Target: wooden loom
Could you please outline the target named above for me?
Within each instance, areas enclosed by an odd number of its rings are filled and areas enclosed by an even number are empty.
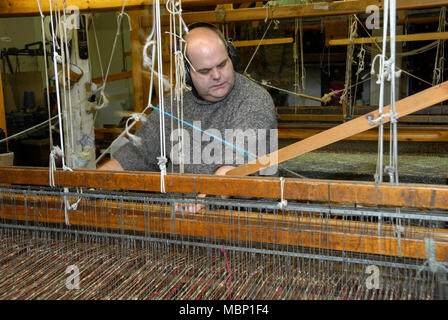
[[[400,185],[296,179],[285,179],[283,188],[278,178],[240,177],[260,170],[263,166],[256,162],[239,167],[230,173],[236,176],[222,177],[202,175],[167,175],[165,183],[169,198],[156,194],[160,189],[160,173],[82,171],[55,171],[55,188],[49,189],[49,169],[29,168],[0,168],[0,183],[6,185],[1,189],[0,203],[3,253],[0,257],[3,271],[17,263],[16,275],[0,283],[0,298],[34,297],[65,298],[217,298],[234,299],[255,298],[426,298],[443,297],[446,275],[443,264],[448,261],[448,232],[446,228],[448,204],[448,188],[444,186],[418,185]],[[365,116],[303,140],[268,157],[275,164],[371,128]],[[63,271],[68,263],[85,264],[84,274],[93,273],[105,261],[122,265],[99,280],[84,280],[84,290],[70,292],[63,286],[65,278]],[[397,102],[399,117],[448,99],[448,83],[444,84]],[[175,212],[172,205],[177,201],[202,201],[193,197],[180,198],[178,193],[232,196],[229,200],[205,199],[206,209],[197,214]],[[43,269],[43,254],[52,258],[49,284],[33,285],[32,291],[18,280],[31,269]],[[376,291],[366,289],[365,266],[372,264],[381,267],[383,283]],[[76,208],[67,212],[69,226],[65,224],[67,200],[71,203],[81,200]],[[133,291],[116,283],[117,271]],[[49,254],[48,247],[63,253],[57,256]],[[97,286],[99,282],[107,285],[95,291],[88,285]],[[278,206],[279,199],[289,200],[288,206]],[[29,254],[13,253],[14,246]],[[109,243],[110,239],[120,239],[120,243]],[[374,112],[368,115],[375,119],[379,113]],[[134,283],[142,284],[139,288],[131,287]],[[352,271],[354,276],[347,276],[347,270]],[[71,188],[69,194],[62,188]]]
[[[444,226],[448,220],[445,212],[448,208],[448,190],[446,186],[407,185],[393,186],[385,184],[288,179],[283,184],[276,178],[221,177],[202,175],[170,175],[165,178],[166,193],[222,195],[235,197],[227,202],[205,201],[206,207],[199,215],[173,211],[175,201],[198,201],[198,199],[183,199],[176,196],[168,200],[145,194],[138,200],[131,194],[117,198],[116,194],[104,199],[97,196],[86,197],[81,193],[41,193],[35,190],[2,189],[1,207],[2,227],[7,229],[16,223],[39,226],[44,223],[47,232],[67,222],[82,234],[83,230],[104,230],[100,234],[110,236],[117,232],[129,232],[148,241],[174,240],[179,245],[202,246],[206,245],[228,251],[250,250],[261,253],[306,259],[315,259],[332,263],[328,270],[334,268],[335,261],[351,265],[373,263],[386,267],[401,265],[401,269],[413,266],[419,273],[425,269],[425,260],[440,280],[422,285],[430,291],[424,294],[434,297],[435,286],[442,295],[446,273],[443,264],[448,261],[448,231]],[[72,172],[56,171],[54,180],[57,188],[88,188],[145,192],[157,192],[160,187],[160,173],[126,172],[122,173],[82,170]],[[49,185],[48,169],[14,168],[0,168],[0,183],[8,185]],[[448,82],[400,101],[396,111],[405,116],[407,105],[417,109],[448,99]],[[354,126],[358,132],[368,129],[359,125],[360,120],[356,119],[320,134],[335,137],[334,131],[341,127],[346,135]],[[81,201],[81,205],[67,212],[67,198],[69,202]],[[289,206],[278,206],[278,198],[290,200]],[[258,198],[255,203],[242,202],[241,197]],[[246,164],[234,170],[253,168],[254,164]],[[275,164],[291,157],[280,156]],[[391,277],[393,282],[408,282]],[[335,298],[321,293],[320,298]],[[297,144],[308,145],[306,139]],[[399,295],[410,288],[404,286]],[[301,294],[287,298],[306,297]],[[280,149],[277,154],[282,155],[285,149]],[[358,269],[356,279],[362,278]],[[414,101],[421,101],[417,107]],[[228,269],[229,274],[237,273]]]

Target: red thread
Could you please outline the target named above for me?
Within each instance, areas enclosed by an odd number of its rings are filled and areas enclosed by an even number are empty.
[[[231,277],[231,276],[229,264],[226,252],[226,250],[223,246],[221,249],[222,254],[223,252],[224,254],[225,260],[228,273],[229,277],[228,280],[228,284],[230,287]]]

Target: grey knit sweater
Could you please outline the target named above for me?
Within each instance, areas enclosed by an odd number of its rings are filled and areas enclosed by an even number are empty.
[[[194,173],[213,174],[218,168],[224,165],[237,165],[274,150],[277,144],[270,144],[269,129],[277,129],[275,109],[272,98],[266,90],[239,73],[235,73],[235,86],[223,100],[216,102],[210,102],[200,99],[190,91],[184,92],[183,125],[184,136],[183,145],[184,173]],[[125,170],[142,171],[159,171],[158,160],[160,153],[159,111],[154,110],[135,134],[142,138],[141,143],[128,142],[114,154],[114,158],[118,160]],[[168,172],[179,172],[180,151],[182,146],[178,138],[180,136],[179,121],[165,114],[165,131],[167,166]],[[171,110],[170,103],[170,95],[165,98],[165,111],[179,118],[174,106]],[[267,145],[260,147],[260,142],[256,148],[251,142],[254,136],[264,144],[264,133],[266,133]],[[208,133],[193,129],[189,124],[193,125]],[[245,138],[243,143],[240,138]],[[174,138],[172,143],[170,137]]]

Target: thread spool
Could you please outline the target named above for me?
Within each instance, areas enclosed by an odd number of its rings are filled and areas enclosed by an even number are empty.
[[[70,82],[72,83],[76,83],[80,80],[83,75],[83,73],[82,69],[77,66],[73,64],[71,64],[70,67],[70,76],[69,74]]]
[[[69,79],[70,81],[70,86],[72,86],[76,83],[82,78],[83,74],[83,70],[79,67],[77,65],[71,64],[70,67],[70,72],[68,76],[67,75],[67,70],[65,70],[66,76],[66,80],[65,82],[68,87],[69,84]],[[58,70],[58,77],[60,82],[62,83],[63,79],[63,74],[62,65]],[[55,79],[54,74],[54,70],[55,69],[51,68],[49,73],[50,79],[54,81]]]

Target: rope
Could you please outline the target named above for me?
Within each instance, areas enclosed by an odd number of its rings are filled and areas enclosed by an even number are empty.
[[[299,68],[298,47],[299,41],[298,37],[299,25],[298,20],[300,19],[296,17],[295,19],[294,44],[293,49],[294,71],[295,78],[294,79],[294,88],[296,95],[295,103],[296,107],[295,113],[296,112],[297,114],[297,107],[298,107],[300,103],[300,99],[297,94],[300,93],[299,74]]]
[[[263,35],[259,42],[246,67],[243,73],[246,74],[249,67],[259,48],[267,33],[273,21],[271,18],[270,22],[265,30]],[[265,21],[266,23],[266,20]]]
[[[98,40],[96,30],[95,24],[94,19],[95,21],[93,14],[92,16],[92,23],[94,38],[96,46],[96,49],[98,57],[101,73],[102,78],[104,81],[104,73],[102,60],[100,52]]]
[[[397,124],[398,114],[396,113],[395,94],[395,79],[400,76],[401,72],[396,72],[395,59],[395,38],[396,32],[395,28],[396,12],[396,5],[395,0],[386,0],[384,8],[383,39],[381,54],[375,56],[372,65],[371,73],[374,74],[374,70],[376,59],[379,59],[379,65],[380,63],[378,78],[376,83],[380,85],[379,104],[379,118],[368,122],[372,124],[379,124],[378,151],[377,164],[375,176],[375,183],[381,183],[383,179],[383,118],[390,117],[391,126],[390,127],[390,156],[389,165],[384,168],[385,172],[390,175],[390,184],[398,183],[398,153]],[[390,87],[390,100],[391,108],[389,114],[383,114],[384,100],[384,86],[386,80],[391,82]],[[390,47],[391,57],[386,60],[387,37],[389,24],[389,16],[390,18]]]
[[[440,84],[442,82],[443,78],[444,65],[445,59],[444,55],[445,49],[445,40],[437,40],[437,51],[435,56],[435,60],[433,74],[433,78],[432,85]],[[438,32],[444,32],[446,25],[446,7],[442,7],[440,12],[439,21]]]
[[[120,11],[117,16],[117,27],[115,36],[108,64],[105,75],[103,77],[103,82],[99,90],[101,95],[100,101],[102,101],[102,103],[94,108],[97,111],[104,108],[108,105],[108,100],[104,98],[106,97],[104,92],[105,92],[107,81],[109,74],[112,62],[117,45],[118,37],[120,34],[121,24],[123,16],[127,16],[130,30],[132,30],[131,22],[128,14],[124,12],[126,3],[126,0],[123,0],[122,6]],[[98,41],[97,43],[96,32],[94,28],[95,38],[96,43],[98,48]],[[102,73],[103,73],[102,64],[100,64]],[[92,19],[93,21],[93,16]]]
[[[357,21],[351,15],[350,17],[349,23],[350,43],[347,48],[347,53],[345,77],[345,84],[343,92],[340,98],[340,103],[345,104],[348,108],[348,114],[345,114],[344,117],[352,118],[353,114],[352,103],[353,101],[350,88],[352,84],[352,67],[353,63],[354,43],[354,39],[357,35]]]
[[[301,78],[302,92],[304,92],[306,87],[305,81],[306,79],[306,70],[304,66],[304,58],[303,39],[303,29],[302,20],[300,17],[299,21],[300,29],[300,51],[301,71]]]
[[[226,8],[224,7],[218,7],[217,5],[214,12],[218,23],[223,23],[225,22],[226,14]]]
[[[49,164],[49,183],[50,187],[55,187],[54,178],[54,172],[56,169],[56,164],[55,162],[57,157],[63,157],[63,155],[62,150],[58,147],[60,146],[53,146],[51,152],[50,151]]]
[[[64,109],[67,110],[67,99],[68,101],[68,112],[64,114],[67,118],[69,125],[70,132],[68,139],[70,145],[70,149],[72,152],[75,148],[75,138],[73,122],[73,117],[71,97],[71,85],[70,81],[71,65],[70,53],[68,49],[68,42],[67,29],[65,25],[65,21],[67,21],[65,13],[66,8],[65,4],[65,0],[63,0],[63,8],[62,6],[64,20],[61,19],[60,11],[58,11],[59,22],[58,25],[60,31],[61,37],[62,46],[61,50],[62,56],[63,86],[64,91]],[[66,79],[69,81],[67,86]],[[68,89],[68,93],[66,92]]]
[[[37,2],[41,18],[41,22],[42,42],[43,47],[44,55],[45,77],[47,90],[46,91],[47,102],[48,116],[49,120],[51,117],[50,93],[49,91],[50,87],[49,83],[48,70],[47,56],[46,45],[45,36],[44,15],[41,8],[40,0],[37,0]],[[51,125],[51,121],[47,121],[49,122],[49,136],[50,146],[53,146],[53,142]]]
[[[288,203],[287,200],[283,198],[284,196],[284,185],[285,179],[282,177],[280,177],[281,196],[281,199],[279,203],[278,202],[278,207],[281,209],[287,208],[286,207]]]
[[[399,53],[395,53],[395,56],[401,56],[401,57],[413,55],[422,53],[432,49],[433,48],[437,46],[438,41],[434,41],[434,42],[417,49],[406,52]],[[410,76],[429,85],[433,85],[431,83],[409,72],[398,67],[395,68],[399,71],[397,72],[402,72],[409,76]],[[383,51],[376,41],[374,41],[373,44],[377,49],[378,50],[374,50],[371,46],[367,46],[365,47],[367,51],[372,54],[372,53],[376,52],[381,54]],[[367,34],[369,38],[373,39],[373,37],[367,29],[365,28],[363,23],[359,21],[359,19],[355,14],[354,16],[358,22],[362,27]],[[373,62],[372,65],[374,64]]]
[[[57,104],[58,114],[60,141],[61,146],[60,147],[63,155],[62,158],[62,163],[64,167],[65,165],[64,139],[63,133],[62,117],[60,93],[59,86],[59,82],[57,62],[60,57],[56,50],[56,43],[57,43],[55,34],[56,30],[54,27],[53,20],[52,4],[51,0],[49,0],[50,16],[51,32],[53,48],[53,64],[55,75],[56,98],[57,98],[56,102]]]
[[[437,261],[436,256],[436,251],[434,242],[433,238],[426,237],[428,238],[424,238],[425,247],[427,255],[427,259],[418,271],[417,275],[418,277],[425,267],[426,266],[428,266],[431,271],[431,272],[436,273],[440,271],[440,272],[447,273],[448,271],[448,263],[444,262],[441,262]]]
[[[161,27],[160,0],[153,1],[153,13],[155,16],[156,23],[155,24],[155,29],[157,45],[157,68],[159,76],[158,79],[158,90],[159,104],[161,111],[159,114],[160,136],[160,157],[158,157],[158,163],[161,173],[161,192],[164,193],[165,189],[164,178],[166,174],[166,165],[167,161],[166,154],[165,135],[164,106],[164,99],[163,94],[164,90],[162,63],[162,53],[161,48],[162,44]]]
[[[0,144],[1,143],[14,139],[31,132],[47,124],[48,123],[50,123],[50,131],[51,129],[51,121],[56,120],[54,119],[58,118],[58,115],[54,116],[52,118],[34,126],[24,130],[20,132],[3,139],[0,140]]]

